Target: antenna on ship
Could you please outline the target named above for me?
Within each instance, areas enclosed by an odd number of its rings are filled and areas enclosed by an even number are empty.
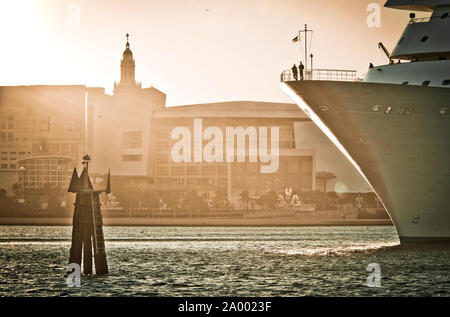
[[[308,29],[308,27],[306,23],[304,26],[304,30],[300,30],[299,33],[299,34],[304,33],[305,35],[305,70],[308,70],[308,38],[307,36],[308,32],[313,32],[313,30]]]
[[[303,32],[304,33],[305,49],[304,55],[305,61],[305,72],[308,71],[308,32],[311,32],[312,35],[313,31],[313,30],[308,29],[308,27],[306,23],[304,26],[304,29],[299,31],[299,35],[295,37],[292,41],[294,43],[301,40],[301,36]],[[312,53],[310,57],[311,59],[311,66],[310,70],[312,70],[312,57],[313,59]]]

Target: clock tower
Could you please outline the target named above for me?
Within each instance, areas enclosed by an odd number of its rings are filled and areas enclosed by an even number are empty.
[[[129,34],[126,34],[127,41],[126,42],[126,49],[124,50],[123,55],[120,66],[121,70],[120,82],[114,84],[114,92],[124,91],[128,90],[139,89],[141,88],[141,84],[136,82],[135,77],[135,62],[132,51],[130,49],[129,38]]]

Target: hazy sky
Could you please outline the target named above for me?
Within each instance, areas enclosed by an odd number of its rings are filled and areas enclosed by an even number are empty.
[[[377,47],[379,40],[392,50],[408,21],[408,12],[381,8],[381,27],[369,28],[366,21],[369,14],[366,9],[370,3],[384,4],[384,0],[135,0],[0,0],[1,49],[0,54],[0,85],[63,84],[77,84],[105,87],[108,94],[112,92],[114,81],[119,81],[121,56],[125,46],[125,34],[129,32],[131,46],[136,62],[136,77],[144,87],[153,86],[167,94],[167,105],[174,105],[240,100],[291,102],[279,88],[279,75],[283,69],[289,69],[303,57],[303,44],[290,42],[306,22],[314,31],[311,44],[315,68],[355,69],[361,77],[370,63],[379,64],[387,63]],[[77,7],[80,12],[78,24],[76,16]]]

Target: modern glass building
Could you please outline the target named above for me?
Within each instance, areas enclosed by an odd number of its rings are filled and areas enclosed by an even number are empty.
[[[34,156],[18,160],[17,162],[18,170],[18,185],[23,189],[38,189],[46,185],[53,187],[63,188],[68,186],[72,172],[74,162],[72,158],[65,156],[48,155],[46,156]]]

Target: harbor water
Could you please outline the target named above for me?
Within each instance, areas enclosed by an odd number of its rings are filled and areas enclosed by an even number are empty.
[[[66,278],[72,226],[1,226],[0,231],[0,296],[290,296],[450,296],[450,247],[414,248],[400,246],[394,226],[311,227],[105,227],[106,250],[110,273],[105,276],[82,276],[81,287],[68,287]],[[380,267],[380,287],[369,287],[367,266],[373,262]]]

